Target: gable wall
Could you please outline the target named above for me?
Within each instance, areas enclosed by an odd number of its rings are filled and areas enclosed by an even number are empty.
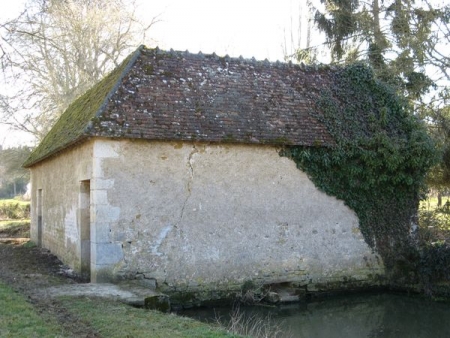
[[[112,140],[95,140],[92,196],[98,195],[102,201],[96,208],[94,219],[95,226],[94,273],[98,281],[110,278],[137,278],[149,283],[155,283],[163,288],[192,290],[237,288],[248,280],[267,283],[293,282],[313,288],[320,283],[337,283],[349,280],[376,285],[376,276],[385,274],[381,258],[372,252],[360,233],[357,216],[343,202],[318,191],[305,174],[296,168],[294,162],[278,155],[278,150],[268,146],[203,144]]]
[[[65,263],[76,270],[80,270],[80,253],[81,245],[79,240],[80,236],[80,207],[79,202],[81,181],[91,179],[92,174],[92,142],[87,142],[71,148],[51,158],[41,162],[31,168],[31,180],[32,184],[31,197],[31,241],[39,243],[38,232],[38,198],[39,190],[42,189],[42,246],[49,249]]]

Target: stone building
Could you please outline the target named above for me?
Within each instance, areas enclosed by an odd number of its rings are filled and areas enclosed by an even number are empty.
[[[32,240],[56,254],[60,259],[95,282],[137,279],[165,290],[238,290],[247,280],[257,284],[291,283],[311,291],[326,285],[341,289],[349,280],[360,286],[376,285],[384,272],[383,260],[364,241],[356,214],[341,201],[318,190],[306,175],[288,158],[278,155],[284,145],[331,147],[335,143],[324,125],[309,114],[321,89],[331,85],[333,70],[328,68],[311,68],[282,63],[159,50],[141,47],[109,75],[72,104],[25,163],[31,169],[32,191]]]

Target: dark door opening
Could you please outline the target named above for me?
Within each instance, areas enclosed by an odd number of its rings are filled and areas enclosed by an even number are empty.
[[[90,180],[81,181],[80,188],[79,200],[80,232],[80,244],[81,246],[80,250],[81,256],[81,275],[90,282],[91,274],[91,255],[90,226]]]
[[[37,215],[37,246],[42,247],[42,203],[43,205],[42,196],[42,189],[38,189],[37,194],[37,211],[36,209]]]

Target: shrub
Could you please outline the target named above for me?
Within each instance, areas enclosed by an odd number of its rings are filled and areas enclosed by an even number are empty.
[[[426,279],[427,282],[433,282],[446,281],[450,280],[450,245],[444,242],[436,242],[436,243],[425,246],[421,248],[420,263],[420,272],[422,277]]]
[[[419,211],[418,248],[419,256],[416,262],[417,266],[417,271],[426,294],[433,296],[436,292],[437,288],[439,289],[438,294],[442,295],[442,290],[438,287],[440,283],[450,281],[450,244],[447,242],[450,237],[450,214],[449,209],[450,205],[448,203],[442,207],[430,210],[422,207]]]
[[[30,216],[30,202],[22,202],[15,200],[2,200],[0,203],[0,219],[28,219]]]
[[[448,239],[450,239],[450,220],[449,203],[446,203],[443,207],[432,209],[431,210],[424,207],[419,208],[419,221],[418,238],[420,246],[423,247],[440,242],[444,242]]]

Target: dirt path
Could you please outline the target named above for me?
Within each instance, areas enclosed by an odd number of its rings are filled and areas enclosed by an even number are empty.
[[[100,335],[85,322],[76,317],[67,311],[58,300],[51,297],[44,291],[51,287],[63,285],[67,285],[80,283],[81,280],[69,275],[69,270],[65,268],[61,262],[47,250],[35,247],[30,247],[21,243],[16,243],[12,242],[8,244],[0,243],[0,281],[8,285],[26,297],[32,305],[36,308],[37,312],[45,316],[56,318],[63,330],[65,337],[99,337]],[[0,237],[13,237],[12,234],[3,234]]]

